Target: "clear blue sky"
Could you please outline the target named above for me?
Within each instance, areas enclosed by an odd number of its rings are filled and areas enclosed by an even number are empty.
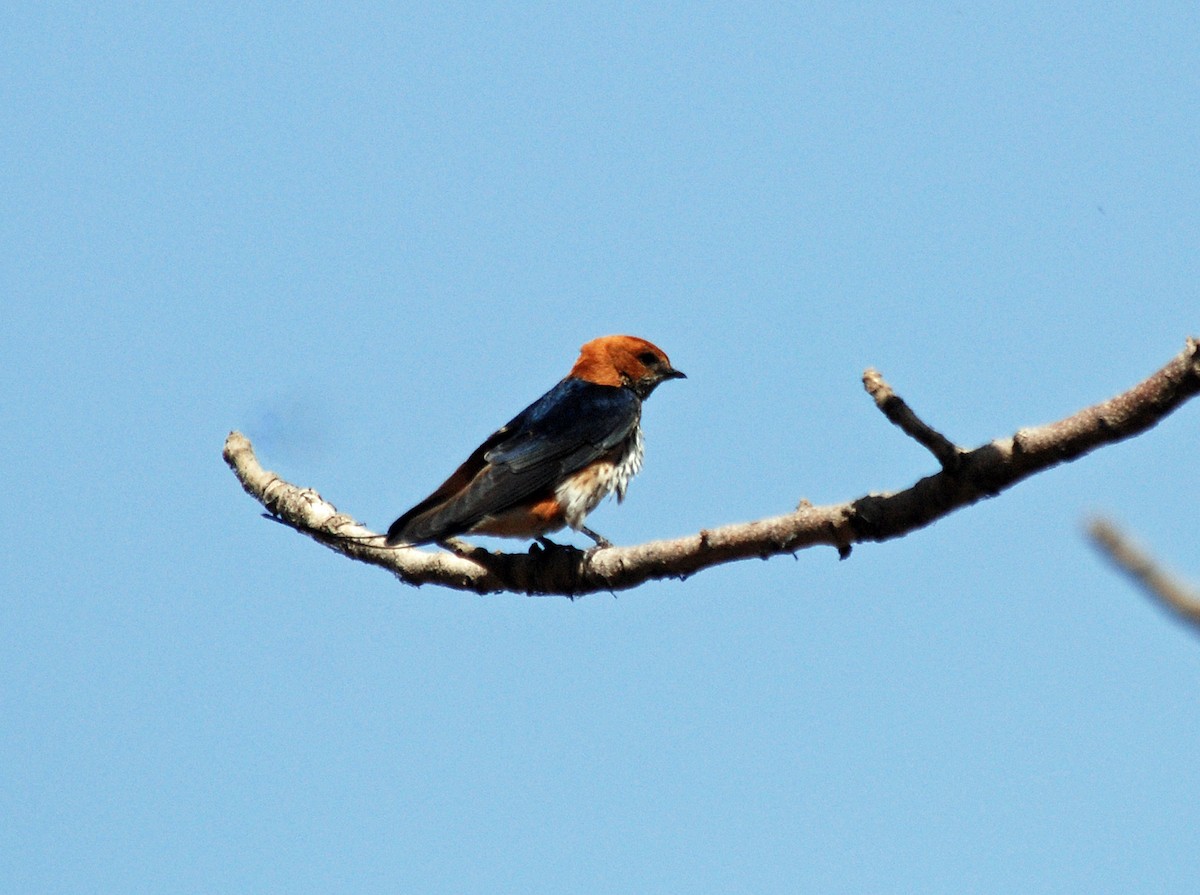
[[[1196,578],[1199,404],[1142,437],[1049,473],[898,542],[739,564],[621,594],[568,601],[412,589],[262,519],[219,458],[227,431],[246,431],[265,465],[379,529],[429,491],[480,439],[563,376],[585,339],[625,331],[656,341],[691,378],[660,389],[646,406],[647,464],[624,505],[604,504],[592,524],[622,544],[905,486],[934,468],[931,458],[886,423],[859,385],[873,364],[933,423],[968,446],[1064,415],[1138,382],[1200,331],[1200,12],[1181,4],[535,4],[513,8],[467,4],[25,4],[0,12],[0,252],[3,468],[7,511],[0,589],[0,891],[32,893],[755,892],[1200,892],[1200,642],[1111,573],[1080,536],[1088,513],[1109,511]]]

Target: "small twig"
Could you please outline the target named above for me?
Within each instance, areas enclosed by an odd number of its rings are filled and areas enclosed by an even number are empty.
[[[904,400],[899,397],[876,369],[870,367],[862,374],[863,385],[887,419],[931,452],[946,472],[954,472],[960,464],[963,450],[920,419]]]
[[[1189,624],[1200,627],[1200,593],[1186,586],[1182,581],[1159,565],[1153,558],[1125,535],[1109,520],[1097,517],[1088,526],[1088,532],[1097,548],[1119,568],[1135,581],[1146,593]]]

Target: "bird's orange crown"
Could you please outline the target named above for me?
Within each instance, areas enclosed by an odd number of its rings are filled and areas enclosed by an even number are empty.
[[[600,385],[631,388],[644,399],[660,382],[673,378],[686,378],[684,374],[672,367],[667,355],[658,347],[646,340],[629,335],[609,335],[592,340],[582,346],[579,357],[570,371],[569,376]]]

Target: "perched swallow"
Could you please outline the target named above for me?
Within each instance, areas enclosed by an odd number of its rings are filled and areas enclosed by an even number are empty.
[[[611,492],[622,501],[630,480],[642,467],[643,438],[640,426],[641,404],[662,381],[685,377],[658,347],[638,337],[616,335],[598,338],[583,345],[578,359],[565,378],[487,439],[437,490],[397,519],[387,531],[386,545],[431,543],[467,533],[538,539],[565,526],[589,535],[602,547],[609,543],[584,525],[585,517]]]

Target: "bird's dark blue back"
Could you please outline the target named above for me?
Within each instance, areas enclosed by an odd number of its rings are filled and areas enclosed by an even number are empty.
[[[565,378],[496,433],[501,439],[492,445],[485,456],[489,462],[518,470],[578,451],[586,445],[604,453],[627,437],[639,420],[641,401],[630,389],[598,385],[575,378]]]

